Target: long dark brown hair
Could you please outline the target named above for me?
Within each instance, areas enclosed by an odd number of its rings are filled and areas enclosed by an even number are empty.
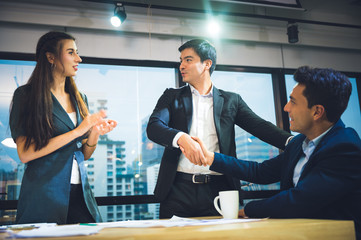
[[[53,103],[52,99],[51,88],[54,82],[52,71],[53,68],[51,63],[47,59],[46,53],[52,53],[56,58],[60,60],[60,53],[62,52],[63,44],[63,40],[76,40],[73,36],[63,32],[56,32],[52,31],[47,33],[40,38],[37,44],[36,51],[36,65],[26,85],[28,85],[30,89],[22,111],[18,124],[24,128],[26,140],[24,148],[28,149],[31,144],[35,144],[35,150],[39,150],[48,144],[49,140],[53,137],[54,130],[52,114]],[[78,106],[81,117],[83,120],[89,113],[87,107],[76,86],[74,79],[71,77],[66,77],[65,87],[65,91],[75,98]]]

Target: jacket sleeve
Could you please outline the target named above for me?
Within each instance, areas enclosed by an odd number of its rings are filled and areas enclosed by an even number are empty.
[[[261,184],[269,184],[279,182],[281,177],[282,171],[284,164],[284,155],[282,154],[272,159],[260,163],[253,161],[241,160],[234,157],[229,156],[219,153],[214,153],[214,159],[213,163],[210,167],[210,169],[233,177],[237,179],[254,183]]]
[[[351,144],[338,144],[319,152],[312,156],[304,169],[297,186],[284,190],[270,198],[250,202],[245,207],[246,216],[253,217],[295,218],[317,218],[324,215],[326,211],[329,214],[330,206],[341,199],[346,198],[359,189],[361,180],[361,157],[360,149]],[[337,210],[340,206],[334,206],[331,211],[336,216]]]
[[[265,142],[274,146],[281,149],[285,149],[286,142],[289,137],[293,135],[279,128],[270,122],[263,119],[253,112],[238,94],[237,96],[237,108],[236,125],[237,125],[254,136]]]
[[[148,138],[156,143],[161,145],[165,147],[172,147],[172,142],[175,136],[180,130],[170,127],[170,123],[172,120],[172,114],[174,97],[174,93],[170,90],[166,89],[163,94],[159,99],[149,119],[147,127],[147,134]]]

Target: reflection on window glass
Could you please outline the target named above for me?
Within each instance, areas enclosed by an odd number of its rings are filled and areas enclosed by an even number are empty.
[[[251,109],[258,115],[264,119],[271,122],[276,125],[274,101],[272,82],[272,78],[271,74],[249,73],[235,72],[215,71],[212,75],[212,80],[216,88],[238,93]],[[270,158],[276,157],[279,153],[278,149],[260,140],[237,126],[235,127],[236,139],[237,157],[240,159],[256,161],[261,162]],[[241,181],[242,185],[249,185],[242,188],[248,190],[268,190],[279,189],[279,184],[265,185],[251,184]]]
[[[15,89],[19,86],[23,85],[28,79],[35,65],[35,62],[9,61],[0,60],[0,137],[0,200],[11,200],[18,199],[21,181],[24,171],[24,164],[21,163],[17,153],[16,147],[11,137],[8,121],[9,121],[9,106]],[[0,219],[4,219],[3,224],[13,223],[15,221],[16,211],[12,210],[0,211]]]
[[[87,95],[90,113],[94,113],[105,108],[108,117],[117,121],[119,125],[113,131],[101,138],[91,160],[87,162],[88,178],[95,196],[116,196],[153,194],[161,157],[164,148],[147,140],[145,129],[150,115],[158,99],[166,88],[175,86],[175,74],[173,68],[163,68],[81,64],[76,81],[79,90]],[[36,62],[0,60],[0,143],[0,172],[1,178],[0,183],[0,194],[1,200],[13,200],[18,198],[24,166],[20,161],[10,135],[8,124],[9,108],[13,93],[17,87],[26,83],[35,65]],[[99,207],[104,221],[135,219],[149,219],[158,217],[158,204],[153,204],[132,206],[132,211],[126,214],[115,216],[109,212],[107,207]],[[0,217],[9,216],[9,222],[13,221],[16,211],[3,211]]]
[[[346,127],[351,127],[355,129],[359,136],[361,136],[361,115],[359,99],[357,90],[357,86],[356,79],[354,78],[349,78],[350,81],[352,85],[352,91],[347,108],[341,117],[341,120],[345,123]],[[286,89],[288,97],[291,94],[292,90],[296,83],[296,82],[293,77],[293,75],[285,75],[286,83]],[[296,134],[298,133],[294,133],[292,134]]]

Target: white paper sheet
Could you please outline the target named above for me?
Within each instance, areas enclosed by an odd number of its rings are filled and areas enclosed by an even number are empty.
[[[127,221],[109,222],[99,223],[96,225],[101,226],[105,228],[115,228],[119,227],[128,228],[138,228],[157,227],[163,227],[164,224],[160,222],[165,221],[163,220],[131,220]]]
[[[55,226],[58,224],[54,223],[31,223],[29,224],[20,224],[6,225],[0,226],[0,229],[3,230],[19,230],[33,228],[37,228],[47,226]]]
[[[174,216],[168,220],[140,220],[126,221],[112,222],[100,223],[96,224],[105,228],[114,228],[118,227],[129,228],[138,228],[159,227],[174,227],[187,226],[208,225],[219,224],[238,223],[256,221],[263,220],[261,219],[202,219],[204,220],[198,219],[182,218],[180,217]]]
[[[11,237],[22,238],[49,237],[64,237],[73,236],[90,235],[98,233],[101,229],[106,228],[114,228],[118,227],[123,228],[138,228],[161,227],[174,227],[189,226],[212,225],[222,224],[237,223],[241,223],[255,221],[259,221],[263,219],[197,219],[183,218],[175,216],[168,220],[135,220],[129,221],[109,222],[93,224],[69,225],[64,225],[58,226],[48,225],[40,226],[39,228],[30,230],[24,230],[17,233],[13,233]]]
[[[262,219],[250,219],[246,218],[238,219],[222,219],[224,218],[216,219],[196,219],[182,218],[177,216],[173,216],[169,221],[172,222],[176,222],[180,225],[178,226],[187,226],[194,225],[192,226],[203,225],[208,225],[221,224],[238,223],[242,223],[256,221],[264,220]]]
[[[98,233],[104,227],[100,226],[96,226],[74,225],[63,225],[61,226],[44,226],[37,229],[28,230],[24,230],[17,233],[15,233],[11,236],[18,238],[23,238],[44,237],[60,237],[75,236],[90,235]]]

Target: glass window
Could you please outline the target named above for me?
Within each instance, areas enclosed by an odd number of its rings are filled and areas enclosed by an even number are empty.
[[[348,78],[351,82],[352,86],[352,91],[347,109],[345,111],[341,117],[342,121],[344,122],[347,127],[351,127],[355,129],[359,136],[361,136],[361,123],[360,125],[361,119],[361,115],[359,98],[359,94],[357,90],[357,83],[355,78]]]
[[[12,98],[14,90],[18,87],[26,83],[35,66],[35,62],[30,62],[6,60],[0,60],[0,137],[0,200],[13,200],[18,198],[20,190],[20,184],[24,170],[24,164],[22,164],[17,154],[16,146],[12,140],[9,128],[9,108]],[[15,220],[16,211],[10,210],[0,211],[0,219],[7,219],[4,223],[13,223]]]
[[[357,83],[355,78],[349,78],[350,81],[352,85],[352,92],[350,97],[348,106],[347,108],[341,117],[341,120],[345,123],[346,127],[351,127],[355,129],[359,136],[361,136],[361,115],[358,91],[357,90]],[[293,77],[293,75],[285,75],[286,85],[287,96],[289,97],[296,82]],[[299,134],[297,133],[292,133],[295,134]]]
[[[264,119],[271,122],[276,125],[276,120],[272,81],[272,74],[238,72],[216,71],[212,75],[212,80],[215,86],[220,89],[233,92],[238,93],[251,109],[258,115]],[[261,162],[276,156],[279,154],[279,150],[276,148],[260,140],[237,126],[235,128],[235,135],[237,152],[237,156],[239,159],[250,160]],[[279,184],[265,185],[249,184],[245,182],[241,181],[242,185],[245,185],[244,190],[262,190],[279,189]]]
[[[106,109],[108,118],[118,121],[118,126],[112,132],[101,138],[91,159],[93,164],[89,165],[93,191],[95,196],[113,196],[112,192],[108,193],[104,187],[108,184],[123,182],[117,178],[126,176],[127,181],[133,185],[127,186],[127,195],[134,195],[133,182],[148,184],[149,180],[149,186],[154,186],[156,178],[147,178],[147,172],[158,175],[158,168],[153,165],[159,165],[162,147],[158,146],[150,147],[150,142],[147,138],[145,130],[150,115],[155,106],[158,99],[167,87],[175,87],[176,81],[174,68],[141,67],[133,66],[121,66],[94,64],[80,64],[76,82],[79,90],[87,95],[90,111],[94,113],[101,109]],[[8,128],[9,106],[15,89],[27,82],[35,66],[35,62],[29,61],[18,61],[0,60],[0,151],[0,194],[1,200],[12,200],[18,198],[24,166],[19,159]],[[117,168],[115,172],[107,171],[104,162],[113,163],[115,159]],[[113,220],[113,214],[108,219],[107,208],[100,207],[103,220]],[[137,190],[138,194],[144,195],[153,193],[154,187]],[[1,212],[1,216],[11,217],[10,214]],[[140,214],[156,215],[156,213],[145,212]]]

